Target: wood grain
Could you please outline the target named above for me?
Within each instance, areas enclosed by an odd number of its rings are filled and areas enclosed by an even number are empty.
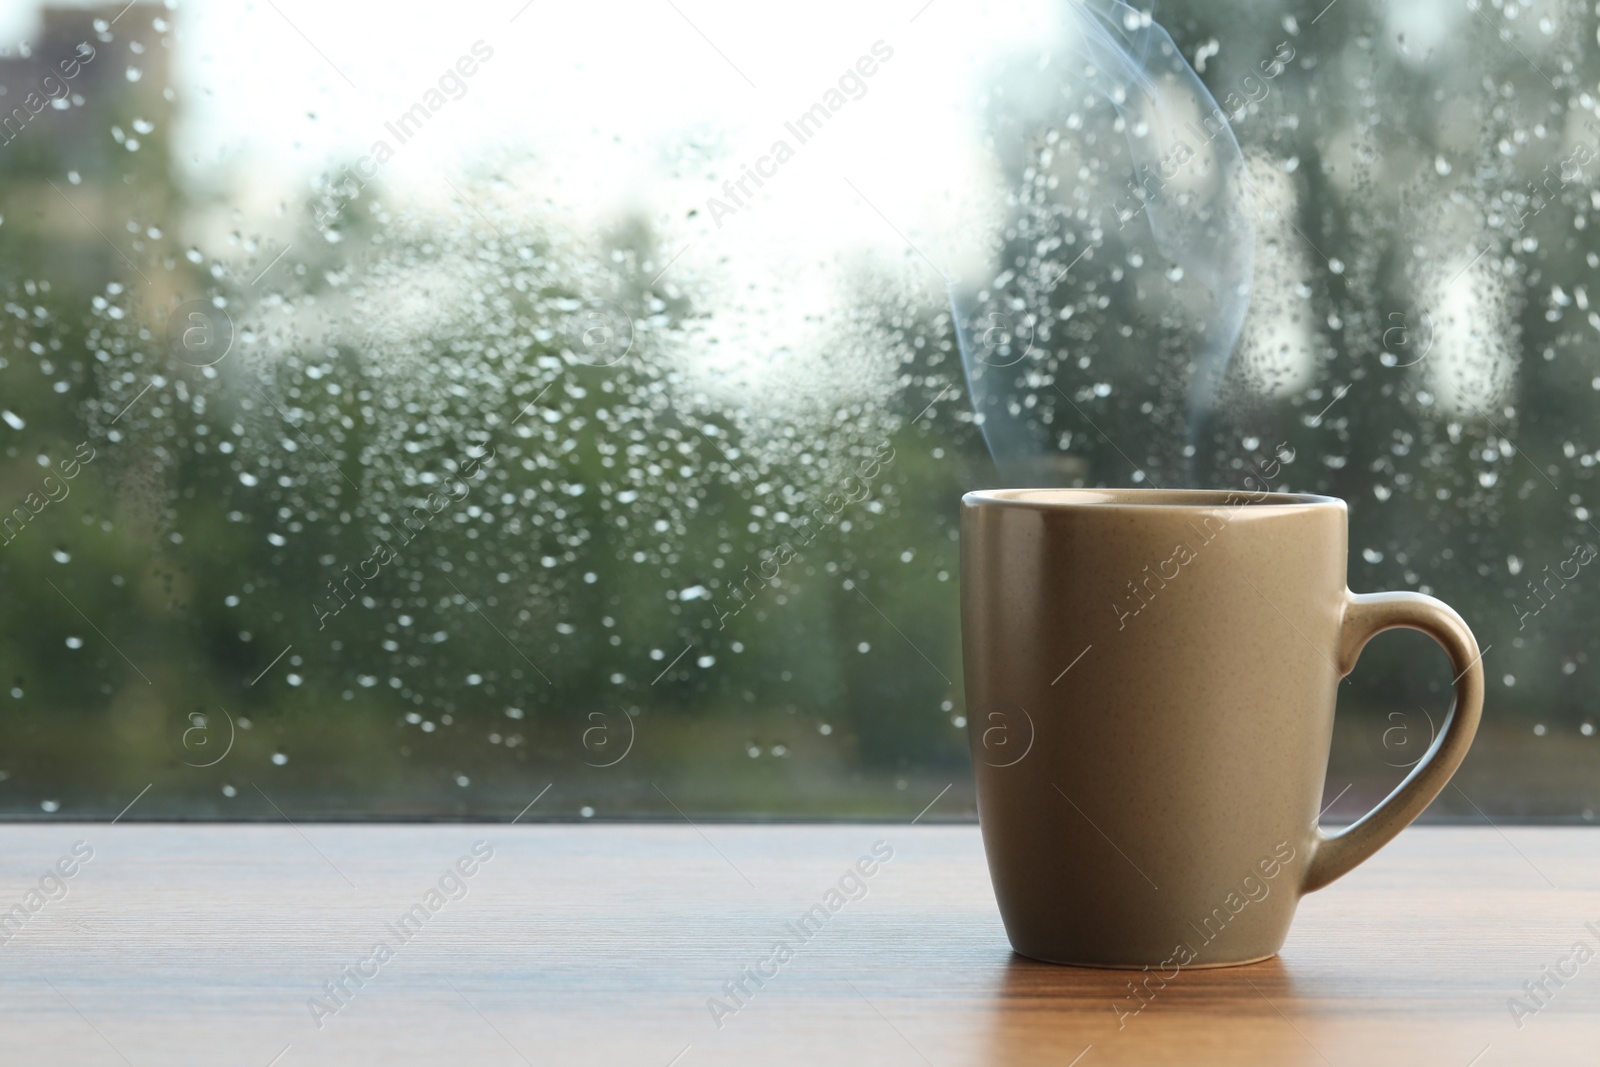
[[[1282,957],[1245,968],[1180,973],[1130,1017],[1129,974],[1037,965],[1011,955],[998,919],[975,826],[281,825],[8,825],[0,855],[0,912],[22,902],[80,839],[95,853],[0,946],[0,1062],[110,1065],[559,1064],[697,1067],[706,1064],[1103,1065],[1108,1064],[1435,1065],[1453,1067],[1600,1062],[1600,957],[1587,963],[1519,1028],[1506,1003],[1581,940],[1600,952],[1600,829],[1415,827],[1344,880],[1305,900]],[[403,945],[390,927],[481,840],[494,851]],[[895,851],[804,943],[790,929],[879,840]],[[718,1028],[707,1003],[745,968],[769,959],[776,940],[789,939],[794,954]],[[386,939],[394,953],[319,1027],[307,1002]]]

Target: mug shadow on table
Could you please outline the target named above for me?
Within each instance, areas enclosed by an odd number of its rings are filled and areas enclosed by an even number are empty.
[[[1158,1050],[1167,1050],[1189,1062],[1232,1062],[1245,1048],[1278,1064],[1322,1063],[1321,1055],[1289,1020],[1295,1015],[1296,983],[1292,967],[1277,956],[1259,963],[1232,967],[1167,971],[1108,970],[1047,964],[1012,954],[996,970],[983,1049],[986,1062],[1010,1064],[1048,1063],[1062,1067],[1092,1044],[1095,1063],[1142,1062]]]

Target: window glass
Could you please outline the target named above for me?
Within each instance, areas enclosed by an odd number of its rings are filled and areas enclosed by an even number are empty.
[[[1434,815],[1593,818],[1600,799],[1593,616],[1600,308],[1590,308],[1600,147],[1596,15],[1581,3],[1176,3],[1075,17],[1066,3],[755,6],[721,2],[350,6],[286,1],[250,7],[200,1],[100,6],[11,3],[0,19],[0,610],[0,811],[45,819],[113,815],[138,797],[132,817],[515,816],[529,817],[971,815],[959,634],[957,503],[964,489],[1008,485],[1266,485],[1349,500],[1353,589],[1421,589],[1456,605],[1477,632],[1491,686],[1478,744]],[[1449,708],[1450,669],[1425,637],[1399,633],[1375,641],[1341,694],[1327,794],[1334,819],[1368,809],[1420,756]]]

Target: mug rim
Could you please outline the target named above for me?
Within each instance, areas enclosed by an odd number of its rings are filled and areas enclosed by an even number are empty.
[[[1314,494],[1223,489],[1174,489],[1107,487],[1103,488],[1017,488],[972,490],[964,494],[961,501],[964,507],[994,506],[1049,511],[1138,508],[1143,509],[1195,510],[1237,509],[1242,507],[1263,508],[1279,511],[1329,507],[1345,510],[1346,502],[1340,498]]]

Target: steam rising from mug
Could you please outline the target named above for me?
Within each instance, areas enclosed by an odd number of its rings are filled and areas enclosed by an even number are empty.
[[[1154,322],[1181,337],[1179,357],[1188,365],[1183,435],[1192,443],[1213,406],[1248,309],[1256,236],[1245,164],[1227,116],[1164,29],[1146,14],[1112,0],[1066,3],[1065,16],[999,65],[980,113],[981,137],[1005,175],[1008,197],[984,243],[951,278],[950,296],[969,389],[991,453],[1005,478],[1042,484],[1064,481],[1066,467],[1049,463],[1064,450],[1062,430],[1094,432],[1059,371],[1116,353],[1119,341]],[[1128,253],[1143,244],[1151,253],[1151,263]]]

